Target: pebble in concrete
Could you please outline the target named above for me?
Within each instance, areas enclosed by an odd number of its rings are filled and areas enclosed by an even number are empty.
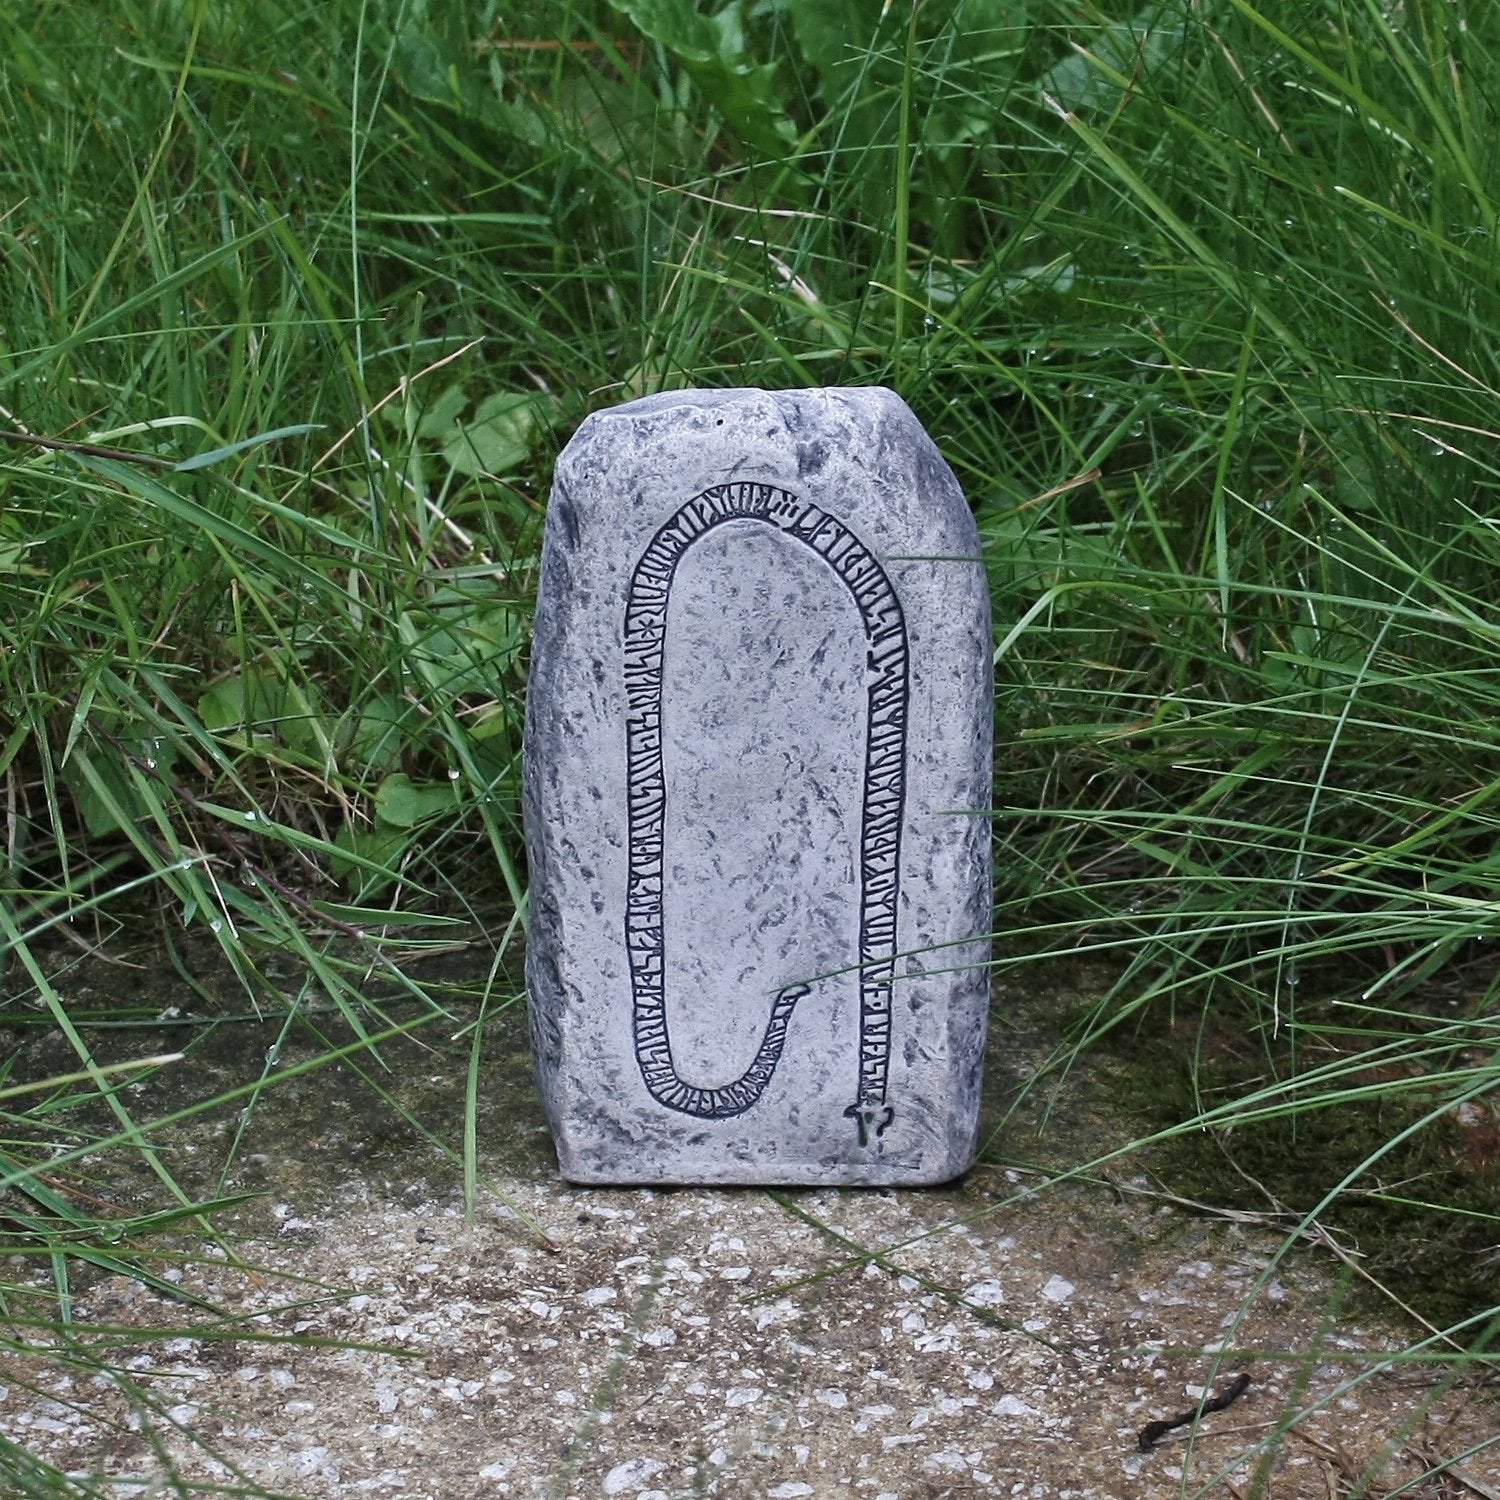
[[[527,976],[539,1083],[564,1174],[578,1183],[933,1183],[962,1173],[974,1159],[988,989],[992,711],[990,607],[975,525],[953,475],[907,406],[885,389],[683,392],[650,397],[589,417],[559,459],[547,522],[526,728],[525,814],[531,886]]]

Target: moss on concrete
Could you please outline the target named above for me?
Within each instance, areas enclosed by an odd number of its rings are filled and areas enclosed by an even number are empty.
[[[1265,1214],[1291,1226],[1313,1212],[1365,1272],[1431,1324],[1443,1329],[1495,1308],[1500,1257],[1500,1113],[1483,1097],[1429,1118],[1456,1090],[1440,1070],[1424,1076],[1417,1062],[1383,1058],[1340,1082],[1343,1091],[1390,1085],[1321,1107],[1184,1133],[1152,1148],[1147,1163],[1168,1191],[1208,1205]],[[1115,1105],[1135,1116],[1141,1135],[1158,1132],[1331,1059],[1335,1045],[1354,1062],[1371,1041],[1343,1032],[1334,1043],[1330,1031],[1309,1046],[1310,1029],[1298,1032],[1303,1054],[1297,1058],[1286,1035],[1272,1042],[1246,1017],[1196,1016],[1184,1021],[1149,1012],[1136,1028],[1116,1030],[1104,1044],[1115,1065],[1100,1072],[1116,1095]],[[1390,1309],[1388,1301],[1365,1277],[1356,1277],[1356,1298]],[[1465,1333],[1467,1343],[1494,1338],[1494,1320],[1482,1319]],[[1409,1025],[1415,1054],[1425,1022],[1413,1015]],[[1324,1207],[1324,1199],[1347,1179],[1353,1180]],[[1304,1027],[1319,1020],[1314,1008],[1302,1016]]]

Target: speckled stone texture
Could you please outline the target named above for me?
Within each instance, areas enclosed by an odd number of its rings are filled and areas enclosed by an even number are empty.
[[[527,976],[538,1079],[564,1176],[578,1183],[928,1184],[954,1178],[974,1161],[987,1008],[991,870],[992,698],[990,607],[975,525],[954,476],[907,406],[889,390],[679,392],[650,397],[590,416],[559,458],[547,519],[526,725],[524,806],[531,885]]]

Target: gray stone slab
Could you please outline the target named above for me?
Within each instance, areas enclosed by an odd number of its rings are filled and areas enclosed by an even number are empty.
[[[889,390],[691,391],[652,396],[588,417],[559,459],[546,525],[526,728],[524,809],[531,885],[526,972],[538,1079],[564,1176],[578,1183],[926,1184],[955,1177],[973,1162],[987,1009],[991,879],[992,643],[989,600],[974,523],[954,476],[907,406]]]

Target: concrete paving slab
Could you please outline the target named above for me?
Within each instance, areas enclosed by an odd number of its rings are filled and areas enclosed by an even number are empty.
[[[9,1360],[0,1372],[0,1434],[65,1471],[115,1476],[115,1495],[197,1494],[248,1483],[279,1495],[424,1500],[503,1496],[542,1500],[847,1497],[864,1500],[1003,1495],[1039,1500],[1141,1500],[1194,1495],[1294,1500],[1362,1495],[1474,1500],[1500,1493],[1494,1395],[1437,1364],[1400,1359],[1414,1332],[1359,1323],[1338,1312],[1339,1260],[1309,1245],[1273,1265],[1282,1236],[1253,1218],[1196,1215],[1131,1175],[1056,1185],[1017,1167],[981,1166],[955,1185],[925,1190],[587,1189],[560,1180],[528,1072],[521,1025],[503,1025],[486,1084],[505,1104],[484,1117],[478,1214],[467,1224],[458,1175],[446,1153],[399,1122],[356,1076],[333,1067],[278,1086],[251,1120],[198,1121],[162,1142],[179,1168],[214,1180],[228,1142],[246,1125],[234,1184],[264,1195],[224,1218],[227,1251],[248,1269],[184,1240],[153,1268],[231,1315],[231,1325],[114,1275],[78,1287],[75,1344]],[[392,1096],[435,1133],[451,1134],[468,1044],[415,1043],[389,1054]],[[1025,1006],[1054,1015],[1059,1001],[1033,978],[999,997],[1008,1023],[989,1060],[993,1088],[1014,1087],[1039,1041],[1013,1023]],[[1053,1110],[1063,1156],[1081,1160],[1119,1124],[1098,1114],[1099,1088],[1084,1066]],[[1141,1432],[1224,1390],[1243,1372],[1250,1383],[1234,1403],[1141,1449]],[[117,1378],[89,1364],[90,1349],[121,1369]]]
[[[1326,1497],[1330,1472],[1375,1480],[1364,1493],[1384,1495],[1416,1475],[1424,1442],[1452,1457],[1492,1428],[1493,1412],[1474,1391],[1446,1390],[1426,1366],[1378,1368],[1382,1336],[1365,1328],[1324,1326],[1329,1275],[1308,1258],[1278,1273],[1247,1312],[1244,1298],[1266,1267],[1275,1239],[1097,1188],[1063,1189],[995,1216],[984,1203],[1018,1185],[982,1172],[959,1189],[940,1192],[581,1191],[554,1181],[510,1183],[516,1205],[545,1228],[545,1243],[493,1208],[468,1228],[456,1195],[413,1183],[348,1183],[330,1205],[271,1204],[279,1231],[236,1246],[261,1267],[253,1277],[205,1263],[181,1269],[183,1285],[244,1317],[259,1343],[193,1337],[189,1319],[123,1277],[101,1282],[80,1301],[80,1323],[177,1330],[126,1355],[129,1368],[182,1430],[165,1444],[180,1473],[226,1484],[240,1477],[291,1495],[447,1500],[468,1496],[849,1497],[884,1500],[972,1494],[1128,1500],[1182,1493]],[[65,1468],[162,1477],[167,1464],[138,1436],[117,1385],[81,1381],[38,1361],[29,1394],[9,1371],[0,1428]],[[1251,1385],[1234,1407],[1141,1452],[1139,1432],[1246,1371]],[[1500,1482],[1493,1453],[1469,1461],[1476,1480]],[[277,1341],[287,1336],[373,1346],[301,1348]],[[854,1266],[854,1246],[894,1250]]]

